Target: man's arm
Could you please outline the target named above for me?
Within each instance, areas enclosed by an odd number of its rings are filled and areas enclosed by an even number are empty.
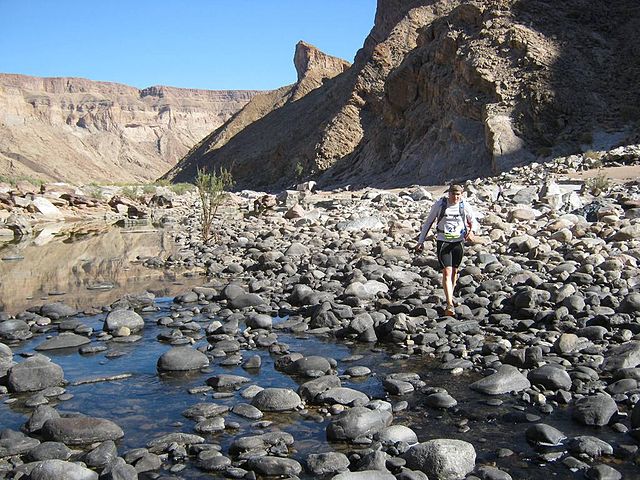
[[[426,236],[432,225],[435,220],[439,210],[439,205],[440,201],[436,201],[432,206],[429,214],[427,218],[422,226],[417,245],[415,246],[415,250],[420,251],[423,249]]]

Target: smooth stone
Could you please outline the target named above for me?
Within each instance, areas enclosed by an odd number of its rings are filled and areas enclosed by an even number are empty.
[[[76,348],[92,342],[89,338],[69,332],[63,332],[56,336],[46,340],[36,347],[35,348],[36,351],[44,351],[68,348]]]
[[[568,443],[570,452],[577,455],[584,454],[588,455],[591,457],[596,458],[605,455],[613,455],[613,447],[606,442],[596,437],[590,436],[578,436],[571,439]]]
[[[482,480],[512,480],[511,475],[495,467],[483,465],[477,468],[474,473]]]
[[[346,375],[352,377],[364,377],[370,375],[372,372],[370,368],[363,366],[353,366],[348,368],[344,371],[344,375]]]
[[[282,388],[265,388],[254,396],[251,402],[252,405],[262,411],[276,412],[294,410],[301,405],[302,400],[296,392],[290,389]]]
[[[303,383],[298,389],[299,394],[305,401],[314,402],[316,397],[322,393],[332,388],[341,387],[341,382],[339,377],[335,375],[325,375],[318,378]]]
[[[453,439],[436,439],[420,443],[409,448],[402,456],[407,462],[408,468],[424,472],[430,478],[446,479],[451,480],[463,478],[475,468],[476,453],[472,444],[461,440]]]
[[[100,476],[100,480],[138,480],[138,473],[133,465],[129,465],[122,457],[117,457],[103,469]]]
[[[226,424],[224,417],[213,417],[211,418],[207,418],[196,423],[195,427],[195,431],[203,434],[217,432],[225,430]]]
[[[40,431],[46,421],[50,419],[56,418],[60,418],[60,415],[58,411],[52,407],[47,405],[38,405],[34,410],[30,416],[23,429],[30,433],[35,433]]]
[[[197,370],[205,367],[209,365],[209,359],[205,354],[193,348],[184,346],[182,347],[176,347],[172,348],[160,356],[157,362],[157,369],[160,371],[184,371]]]
[[[619,480],[623,478],[621,473],[612,467],[603,464],[599,464],[591,467],[585,472],[585,477],[589,480]]]
[[[313,454],[309,454],[306,460],[306,464],[307,470],[317,477],[332,475],[347,471],[350,464],[349,458],[345,454],[338,452],[326,452],[328,453]]]
[[[239,309],[258,306],[265,304],[265,300],[259,295],[254,293],[243,293],[236,296],[230,300],[230,307],[234,309]]]
[[[418,443],[418,438],[416,433],[411,429],[403,425],[392,425],[385,428],[378,433],[377,438],[380,442],[394,444],[397,442],[404,442],[411,445]]]
[[[393,417],[391,412],[383,410],[371,410],[365,407],[353,407],[340,415],[340,417],[331,421],[327,427],[327,436],[329,440],[348,441],[365,436],[372,436],[379,432],[391,424]]]
[[[542,385],[545,389],[554,390],[562,389],[567,390],[571,389],[572,382],[571,378],[566,370],[560,366],[550,365],[545,365],[529,372],[527,376],[528,380],[534,385]]]
[[[262,418],[264,415],[261,410],[252,405],[244,403],[240,403],[233,406],[231,412],[242,417],[255,420]]]
[[[144,325],[144,321],[142,317],[133,310],[118,309],[110,312],[107,316],[104,323],[104,330],[112,333],[125,326],[131,332],[137,332],[143,329]]]
[[[9,371],[8,378],[8,386],[10,391],[18,393],[41,390],[50,387],[60,385],[64,379],[64,373],[61,367],[51,361],[48,357],[39,354],[26,359],[12,367]]]
[[[71,456],[71,451],[65,444],[58,442],[42,442],[37,446],[30,450],[29,449],[28,456],[31,461],[39,461],[57,459],[67,461]]]
[[[602,366],[603,371],[616,371],[625,368],[632,368],[640,365],[640,341],[629,341],[610,349],[605,355],[605,360]]]
[[[295,476],[302,472],[302,468],[301,464],[292,458],[288,458],[272,456],[265,456],[263,457],[253,457],[249,458],[246,464],[246,468],[259,474],[259,475],[272,476]]]
[[[572,415],[575,420],[585,425],[598,426],[603,426],[608,424],[611,419],[618,411],[615,401],[609,396],[605,394],[597,394],[580,398],[575,402]]]
[[[497,372],[472,383],[469,387],[474,390],[491,395],[498,395],[515,391],[517,392],[530,387],[531,385],[529,381],[517,368],[510,365],[502,365]]]
[[[60,302],[54,302],[52,303],[48,303],[43,305],[40,310],[40,314],[45,317],[51,318],[53,320],[60,320],[58,319],[76,315],[78,313],[76,309],[65,304]]]
[[[251,381],[251,379],[246,377],[234,375],[221,374],[208,378],[206,381],[207,385],[216,388],[225,388],[236,387],[243,384]]]
[[[357,390],[345,387],[333,387],[321,393],[314,398],[314,403],[327,404],[338,404],[348,406],[362,406],[368,403],[370,399],[366,394]]]
[[[101,469],[108,465],[118,457],[118,453],[116,445],[113,440],[108,440],[101,443],[96,447],[85,455],[83,459],[87,466]]]
[[[457,401],[453,397],[447,393],[443,392],[435,393],[429,395],[425,398],[425,402],[427,406],[434,408],[439,408],[444,409],[451,408],[457,405]]]
[[[530,427],[526,430],[526,438],[529,442],[537,445],[554,447],[559,445],[566,439],[566,435],[557,429],[547,424],[537,424]]]
[[[55,459],[41,461],[30,471],[29,480],[98,480],[98,473],[75,463]]]
[[[124,436],[123,430],[115,423],[107,419],[92,417],[62,417],[50,419],[46,421],[42,429],[42,435],[46,438],[55,441],[59,441],[67,445],[83,445],[110,440],[118,440]]]

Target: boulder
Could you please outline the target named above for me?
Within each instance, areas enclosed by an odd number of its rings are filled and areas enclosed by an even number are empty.
[[[15,365],[9,370],[8,379],[8,384],[10,391],[18,393],[33,391],[38,391],[46,388],[60,385],[64,379],[64,372],[60,366],[52,362],[49,358],[42,355],[35,355]]]
[[[457,480],[462,479],[475,468],[476,453],[472,444],[464,441],[453,439],[436,439],[425,442],[410,447],[402,456],[406,461],[406,466],[411,469],[422,471],[430,478],[436,478],[442,480]]]

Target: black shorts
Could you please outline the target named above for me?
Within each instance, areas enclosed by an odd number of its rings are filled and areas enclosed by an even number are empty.
[[[460,265],[463,257],[463,241],[453,242],[437,241],[437,256],[439,263],[442,268],[447,267],[453,267],[457,269]]]

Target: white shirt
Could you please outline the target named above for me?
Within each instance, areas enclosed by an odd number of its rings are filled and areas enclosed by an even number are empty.
[[[463,219],[460,214],[460,208],[459,203],[450,204],[447,198],[447,205],[444,216],[436,225],[437,233],[436,239],[440,241],[451,242],[456,242],[463,241],[467,232],[472,230],[475,222],[475,217],[472,209],[466,201],[464,203],[464,212],[465,218]],[[442,199],[438,199],[432,206],[429,214],[422,227],[419,238],[418,243],[423,243],[428,232],[432,225],[436,220],[440,212]]]

